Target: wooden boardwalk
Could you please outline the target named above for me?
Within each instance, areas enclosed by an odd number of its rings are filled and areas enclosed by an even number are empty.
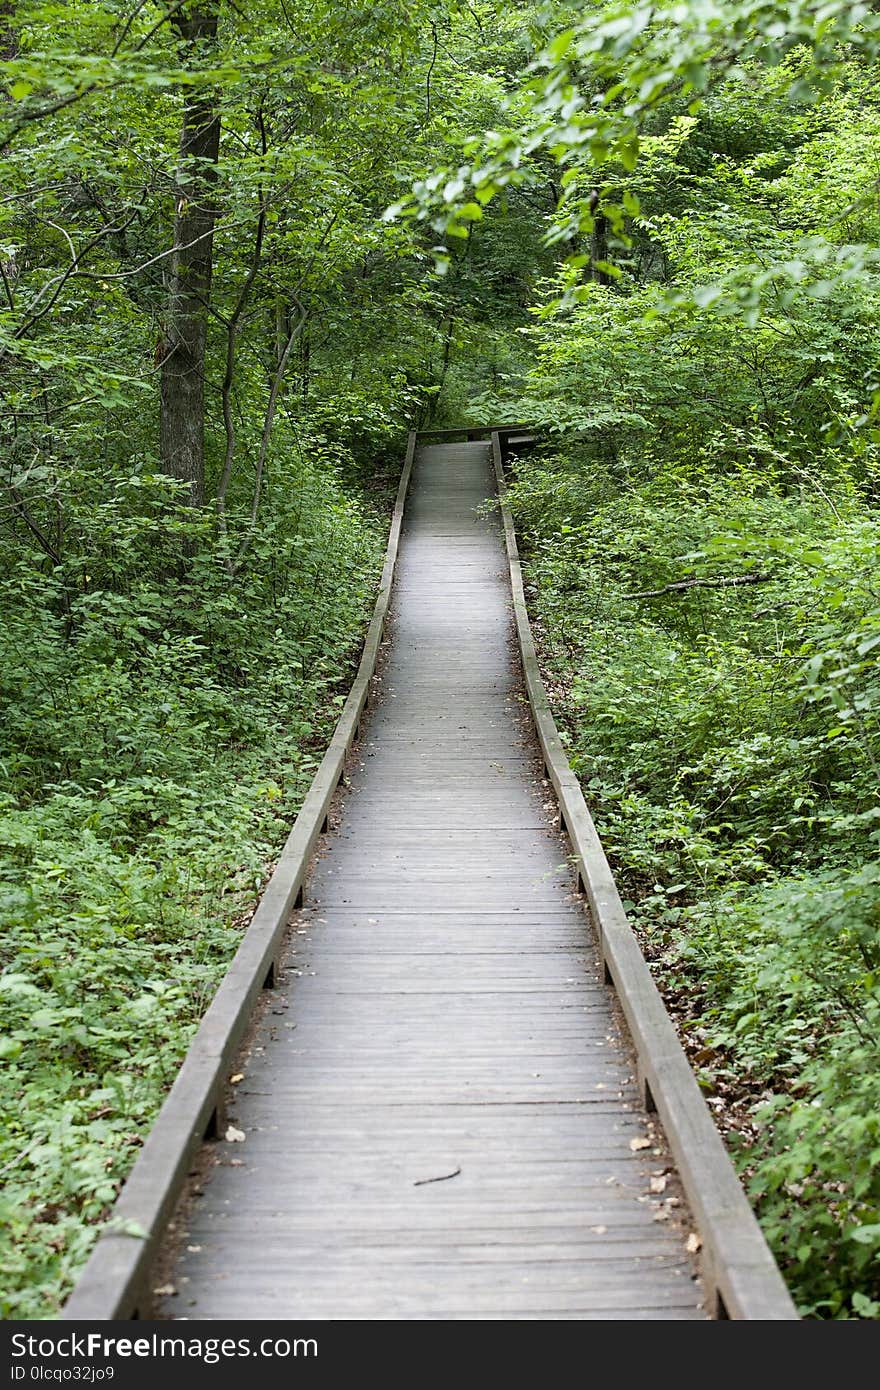
[[[705,1317],[680,1226],[656,1219],[659,1200],[649,1192],[658,1157],[630,1145],[646,1133],[626,1045],[620,1039],[582,908],[573,897],[565,844],[553,830],[520,686],[510,615],[509,581],[498,522],[474,511],[495,490],[487,444],[425,446],[417,457],[399,560],[391,647],[378,703],[367,720],[338,831],[328,839],[294,926],[282,984],[256,1028],[230,1115],[247,1139],[215,1146],[220,1156],[189,1212],[164,1316],[175,1318],[486,1319],[691,1319]]]

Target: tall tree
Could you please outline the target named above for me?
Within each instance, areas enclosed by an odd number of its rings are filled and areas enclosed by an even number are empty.
[[[200,507],[204,501],[204,389],[208,315],[212,274],[214,225],[216,217],[216,165],[219,153],[221,120],[214,93],[201,87],[186,93],[183,108],[178,171],[175,192],[174,245],[169,278],[167,313],[159,349],[161,365],[160,417],[160,456],[163,469],[172,477],[189,485],[192,504]],[[212,3],[188,7],[174,15],[172,22],[182,42],[187,65],[199,62],[216,42],[220,6]]]

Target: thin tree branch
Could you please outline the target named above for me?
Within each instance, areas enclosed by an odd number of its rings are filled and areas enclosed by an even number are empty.
[[[38,322],[48,313],[57,301],[63,287],[72,276],[78,273],[78,267],[82,260],[105,238],[115,232],[121,233],[128,227],[137,215],[139,210],[135,209],[127,220],[117,228],[105,227],[82,249],[61,275],[49,283],[38,293],[30,307],[31,317],[16,329],[12,336],[14,340],[21,339]],[[38,313],[33,313],[34,308],[46,294],[51,294],[50,299]],[[6,354],[0,351],[0,360]]]
[[[0,260],[0,274],[6,294],[10,309],[15,312],[15,302],[13,292],[1,257]]]
[[[734,576],[711,578],[696,578],[673,582],[653,591],[644,591],[622,595],[621,600],[628,601],[656,598],[671,593],[679,593],[688,591],[694,588],[723,588],[770,582],[777,578],[775,574],[760,573]]]
[[[431,112],[431,80],[437,60],[438,45],[439,39],[437,25],[433,20],[431,24],[431,29],[433,36],[433,51],[426,78],[426,123],[430,122]]]
[[[111,53],[111,58],[115,58],[123,44],[136,18],[146,6],[150,0],[140,0],[135,8],[127,17],[124,23],[120,34],[115,43]]]
[[[177,0],[177,2],[171,6],[164,12],[162,16],[153,26],[137,43],[131,51],[135,53],[139,53],[160,28],[177,14],[190,0]]]
[[[261,205],[251,263],[227,325],[227,335],[225,373],[221,389],[223,417],[226,436],[226,446],[223,471],[216,498],[216,503],[221,525],[221,531],[225,533],[225,499],[231,479],[235,448],[235,431],[231,405],[231,393],[234,376],[235,352],[239,329],[239,321],[258,271],[261,259],[266,221],[266,204],[261,192]],[[265,143],[265,131],[260,113],[262,133]]]
[[[256,468],[256,473],[249,528],[230,571],[233,574],[238,573],[255,531],[267,455],[280,390],[287,364],[294,342],[308,319],[307,311],[300,306],[301,313],[297,322],[292,328],[274,376],[264,421],[260,447]]]
[[[341,209],[337,209],[330,218],[315,246],[297,285],[288,295],[299,311],[300,317],[291,330],[274,374],[262,432],[260,448],[256,466],[256,473],[249,528],[240,546],[235,561],[228,564],[229,573],[233,576],[238,572],[253,538],[260,502],[265,465],[282,382],[293,345],[308,318],[308,312],[298,300],[298,295],[306,281],[319,252],[341,213]],[[227,458],[224,463],[224,481],[226,481],[226,467],[229,460],[228,448],[229,436],[227,431]],[[227,420],[225,401],[223,420]],[[231,394],[232,384],[231,380],[228,389]],[[225,508],[225,491],[222,502]]]
[[[10,486],[10,492],[15,504],[17,512],[21,517],[41,547],[58,567],[62,563],[61,556],[32,517],[28,510],[23,498],[17,488]]]

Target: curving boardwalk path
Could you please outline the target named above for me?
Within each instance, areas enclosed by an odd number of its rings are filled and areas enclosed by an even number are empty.
[[[509,607],[509,579],[497,520],[476,517],[475,508],[495,490],[487,444],[423,447],[417,458],[397,572],[393,639],[378,704],[367,721],[338,831],[328,839],[292,933],[284,982],[256,1030],[231,1114],[247,1140],[215,1146],[220,1158],[192,1208],[164,1316],[193,1318],[468,1319],[691,1319],[704,1317],[680,1227],[656,1219],[659,1199],[648,1194],[659,1159],[630,1145],[646,1133],[626,1048],[619,1038],[582,909],[572,895],[563,842],[553,830],[520,695]]]

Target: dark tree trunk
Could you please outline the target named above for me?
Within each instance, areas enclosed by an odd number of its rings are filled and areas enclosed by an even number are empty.
[[[608,261],[608,219],[600,209],[600,191],[596,187],[591,194],[590,205],[593,216],[593,227],[591,237],[591,278],[597,283],[607,285],[613,282],[612,277],[601,267]]]
[[[19,52],[18,33],[13,24],[16,14],[17,7],[13,0],[0,0],[0,60],[8,61],[17,57]]]
[[[302,385],[302,397],[303,403],[307,403],[309,395],[310,381],[311,336],[307,322],[303,329],[301,339],[301,363]]]
[[[174,251],[171,258],[167,312],[161,349],[160,457],[163,470],[174,478],[189,484],[191,501],[196,507],[204,504],[204,386],[208,312],[212,273],[213,232],[216,215],[214,188],[220,136],[220,118],[212,95],[198,90],[185,96],[174,222]],[[172,21],[184,43],[188,61],[198,60],[199,50],[212,46],[217,37],[218,5],[204,4],[179,12]]]

